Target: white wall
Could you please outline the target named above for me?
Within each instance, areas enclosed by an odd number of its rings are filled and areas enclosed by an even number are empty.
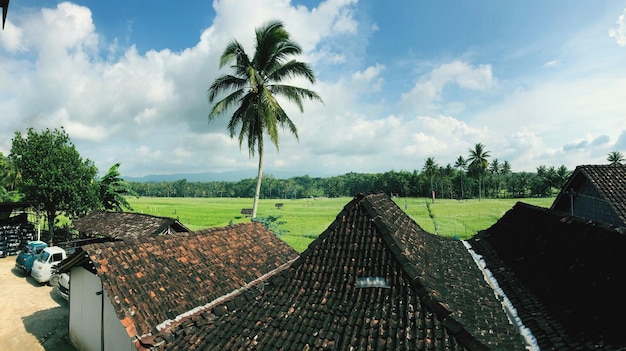
[[[95,275],[81,267],[75,267],[71,269],[70,290],[69,338],[79,351],[102,351],[101,334],[101,324],[104,320],[104,351],[122,351],[127,350],[132,351],[136,349],[116,314],[112,305],[106,294],[96,294],[102,290],[100,279]],[[101,312],[104,311],[104,319]]]
[[[104,307],[104,326],[105,340],[104,351],[122,351],[126,350],[131,351],[138,351],[121,322],[119,318],[116,314],[112,303],[105,292]]]

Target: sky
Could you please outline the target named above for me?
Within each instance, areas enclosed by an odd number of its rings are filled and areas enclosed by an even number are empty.
[[[510,162],[513,172],[534,172],[539,165],[573,168],[583,164],[605,164],[608,152],[626,152],[626,1],[532,0],[496,1],[492,0],[442,1],[408,0],[226,0],[204,1],[84,0],[69,2],[46,0],[12,0],[4,30],[0,32],[0,152],[8,156],[15,132],[64,128],[82,157],[93,161],[101,174],[119,161],[121,175],[136,177],[164,174],[244,171],[255,177],[259,159],[249,156],[246,143],[240,148],[237,138],[231,139],[226,129],[227,114],[209,123],[208,87],[218,76],[229,72],[228,67],[219,70],[219,57],[227,44],[236,38],[252,56],[255,29],[271,20],[280,20],[303,51],[296,59],[309,63],[316,73],[316,83],[296,80],[292,83],[318,92],[324,103],[305,101],[303,112],[287,101],[280,101],[298,129],[298,140],[287,130],[281,131],[278,151],[266,140],[265,172],[316,176],[422,170],[426,159],[432,156],[440,166],[452,165],[460,155],[466,158],[476,143],[483,143],[493,159]]]

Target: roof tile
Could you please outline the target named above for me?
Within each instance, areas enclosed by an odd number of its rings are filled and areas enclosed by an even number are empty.
[[[117,239],[132,238],[136,238],[142,236],[150,236],[166,234],[173,232],[188,232],[189,230],[181,223],[176,219],[131,212],[118,212],[94,211],[87,215],[78,219],[72,223],[73,227],[84,235],[94,237],[109,237]]]
[[[128,336],[143,335],[149,333],[159,325],[195,308],[200,307],[245,285],[297,257],[297,253],[259,223],[244,223],[221,228],[212,228],[190,233],[183,233],[154,237],[140,237],[123,241],[85,245],[82,252],[76,252],[60,269],[67,270],[72,266],[81,266],[87,261],[93,262],[92,270],[99,276],[120,320],[132,323],[134,329],[126,329],[135,333]]]
[[[623,334],[626,324],[622,314],[626,307],[623,269],[626,265],[626,256],[622,253],[626,244],[626,236],[611,228],[598,223],[573,218],[558,212],[522,203],[518,203],[491,227],[469,240],[473,249],[485,260],[487,267],[497,280],[500,287],[512,303],[525,326],[531,330],[541,349],[570,350],[582,350],[595,349],[599,344],[602,350],[623,350],[626,346]]]
[[[182,336],[178,331],[182,326],[173,325],[154,339],[166,341],[160,348],[167,350],[187,349],[190,345],[204,349],[218,349],[301,350],[306,349],[409,350],[484,350],[497,347],[508,350],[523,350],[524,346],[473,260],[460,241],[436,236],[425,232],[384,194],[357,195],[343,210],[332,223],[289,268],[271,277],[262,288],[250,289],[257,297],[241,307],[224,309],[222,315],[194,331],[193,336]],[[389,287],[359,288],[356,283],[358,277],[384,277]]]

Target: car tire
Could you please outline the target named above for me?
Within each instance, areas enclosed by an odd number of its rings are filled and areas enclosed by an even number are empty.
[[[59,275],[55,274],[50,278],[49,283],[49,285],[53,287],[57,287],[58,285],[59,279],[60,279]]]

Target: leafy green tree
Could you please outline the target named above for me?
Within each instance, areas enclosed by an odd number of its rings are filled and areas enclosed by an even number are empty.
[[[623,154],[618,151],[613,151],[607,154],[607,160],[611,166],[618,166],[623,164],[623,163],[626,159]]]
[[[122,164],[118,162],[109,168],[106,174],[99,179],[99,189],[100,201],[104,209],[108,211],[113,211],[122,212],[124,208],[132,210],[132,206],[128,202],[124,196],[137,196],[137,194],[124,179],[120,178],[119,167]]]
[[[0,202],[11,202],[20,201],[21,195],[16,189],[16,183],[19,179],[19,171],[17,171],[13,162],[0,151]]]
[[[238,132],[239,146],[247,139],[249,154],[252,158],[257,151],[259,156],[257,181],[253,206],[252,218],[256,217],[262,178],[264,147],[263,139],[266,134],[278,151],[278,126],[285,127],[298,138],[297,128],[278,102],[277,97],[282,97],[298,106],[303,112],[303,98],[322,102],[321,97],[313,91],[304,88],[282,84],[287,79],[301,77],[314,84],[315,80],[314,71],[305,63],[287,59],[302,52],[301,47],[292,40],[280,21],[272,21],[256,30],[256,48],[254,56],[250,58],[238,41],[234,40],[227,45],[220,58],[220,68],[232,63],[230,67],[234,73],[220,76],[213,82],[208,91],[208,99],[211,104],[224,92],[231,92],[214,104],[208,117],[210,121],[236,107],[227,127],[232,139]]]
[[[63,128],[52,130],[47,129],[39,133],[30,127],[24,137],[20,132],[15,132],[9,157],[21,174],[18,188],[25,196],[24,200],[42,205],[47,216],[49,229],[49,241],[53,242],[55,220],[58,214],[64,213],[70,217],[75,217],[99,206],[95,178],[97,170],[92,161],[88,159],[83,160]]]
[[[481,199],[482,193],[482,182],[486,171],[489,166],[488,158],[490,157],[490,151],[485,150],[485,146],[481,143],[476,143],[473,149],[469,149],[469,156],[467,160],[469,163],[469,168],[470,172],[478,176],[479,194],[479,200]]]

